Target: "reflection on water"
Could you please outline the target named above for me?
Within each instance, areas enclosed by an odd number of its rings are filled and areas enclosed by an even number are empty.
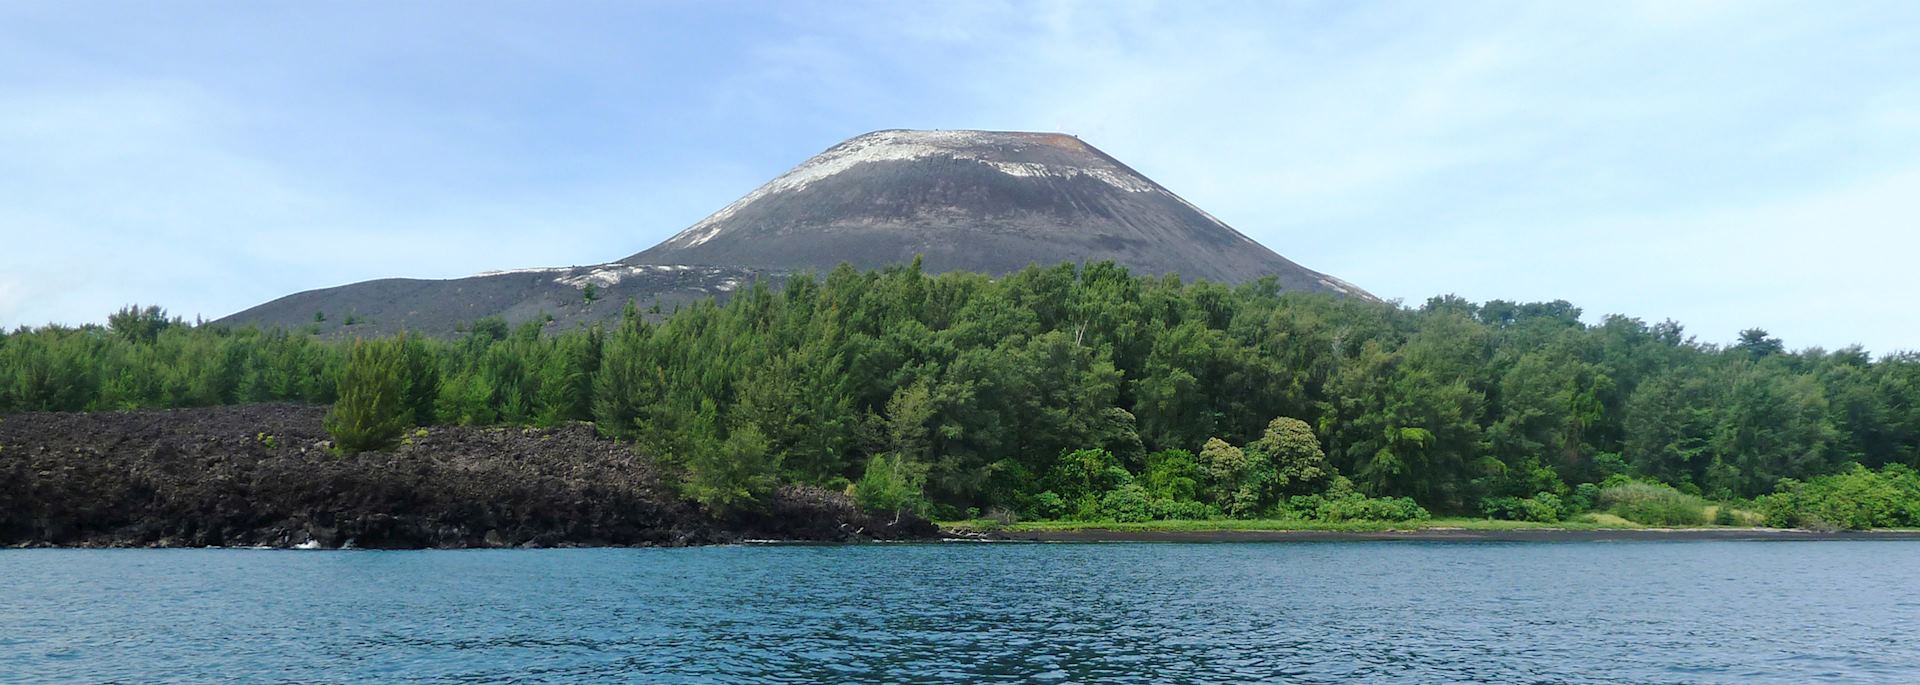
[[[967,544],[617,550],[342,552],[188,550],[0,551],[0,682],[694,682],[1548,682],[1920,682],[1920,542],[1699,542],[1523,544],[1397,543],[990,545]]]

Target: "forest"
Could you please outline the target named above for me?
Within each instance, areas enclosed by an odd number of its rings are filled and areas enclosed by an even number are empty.
[[[1416,306],[1280,291],[1271,279],[1239,286],[1134,275],[1112,263],[1034,267],[999,278],[969,273],[924,274],[917,263],[869,272],[846,267],[743,288],[726,298],[662,313],[641,303],[591,302],[624,310],[607,325],[565,331],[538,319],[517,327],[485,318],[448,341],[412,335],[325,341],[306,331],[187,324],[154,307],[122,309],[104,326],[22,328],[0,334],[0,413],[165,408],[282,401],[334,404],[327,426],[343,454],[391,445],[415,424],[548,425],[589,420],[603,436],[629,442],[681,474],[685,494],[718,511],[751,506],[779,483],[806,483],[848,491],[867,507],[939,517],[1110,520],[1261,518],[1407,520],[1442,514],[1552,522],[1594,510],[1653,525],[1724,522],[1738,510],[1772,525],[1851,527],[1920,526],[1920,359],[1911,351],[1875,356],[1860,348],[1796,350],[1757,328],[1724,346],[1696,341],[1678,324],[1609,315],[1590,325],[1570,302],[1471,302],[1445,295]]]

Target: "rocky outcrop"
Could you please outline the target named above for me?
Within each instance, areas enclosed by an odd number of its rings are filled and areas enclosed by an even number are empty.
[[[786,487],[768,498],[763,510],[719,519],[677,496],[663,483],[657,464],[621,443],[598,438],[589,425],[572,425],[551,429],[436,427],[418,430],[395,450],[344,456],[330,451],[320,424],[326,408],[300,405],[251,405],[201,409],[80,414],[40,413],[0,417],[0,545],[109,546],[223,546],[413,548],[697,545],[753,539],[831,541],[925,537],[935,532],[922,520],[895,522],[864,515],[842,494],[805,487]]]

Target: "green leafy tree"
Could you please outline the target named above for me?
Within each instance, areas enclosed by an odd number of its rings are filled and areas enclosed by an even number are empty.
[[[138,305],[129,305],[108,317],[108,327],[113,333],[130,342],[149,344],[156,342],[161,332],[175,323],[167,318],[165,310],[157,306],[148,306],[143,308]]]
[[[1287,417],[1277,417],[1269,423],[1261,438],[1248,445],[1245,451],[1255,460],[1267,462],[1271,467],[1271,479],[1266,485],[1274,495],[1307,494],[1324,489],[1337,472],[1328,462],[1317,437],[1310,426],[1301,420]]]
[[[695,448],[684,457],[686,473],[685,490],[688,496],[717,513],[723,514],[760,507],[778,484],[779,456],[770,452],[764,436],[753,426],[743,426],[734,430],[723,440],[704,439],[695,443]]]
[[[927,505],[924,494],[926,467],[896,454],[882,454],[869,461],[860,480],[854,486],[855,501],[868,512],[893,514],[893,522],[897,524],[902,516],[908,514],[924,514]]]
[[[591,417],[600,431],[657,458],[718,507],[752,507],[775,481],[856,487],[878,454],[911,472],[925,467],[924,500],[933,516],[999,508],[1037,515],[1117,518],[1276,514],[1318,519],[1480,513],[1489,499],[1512,498],[1514,515],[1540,518],[1556,499],[1563,515],[1592,507],[1615,475],[1657,481],[1683,496],[1751,498],[1790,478],[1814,497],[1850,497],[1844,489],[1808,485],[1852,466],[1920,465],[1920,354],[1800,350],[1757,330],[1726,347],[1697,342],[1679,324],[1609,316],[1590,326],[1569,302],[1471,302],[1445,295],[1418,307],[1284,291],[1272,279],[1232,286],[1167,276],[1138,277],[1113,264],[1061,264],[1007,274],[929,273],[910,265],[865,272],[850,267],[737,289],[724,298],[642,311],[631,301],[605,328],[563,328],[540,316],[515,327],[496,317],[473,322],[459,339],[403,338],[398,406],[414,422],[549,424]],[[118,410],[272,401],[337,402],[353,343],[320,338],[317,327],[283,330],[184,324],[153,308],[128,308],[101,325],[0,330],[0,412]],[[1111,456],[1112,466],[1064,478],[1091,455]],[[1305,423],[1275,427],[1276,415]]]
[[[1251,454],[1218,438],[1211,438],[1203,446],[1198,458],[1206,478],[1205,499],[1235,517],[1246,517],[1257,513],[1264,496],[1265,481],[1271,470],[1263,454]]]
[[[1147,456],[1147,465],[1138,481],[1147,489],[1150,495],[1157,498],[1180,502],[1197,501],[1200,495],[1200,484],[1207,476],[1191,452],[1184,450],[1173,449],[1155,452]]]

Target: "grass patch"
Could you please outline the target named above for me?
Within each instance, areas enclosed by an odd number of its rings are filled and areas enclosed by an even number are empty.
[[[1699,497],[1681,492],[1665,484],[1644,482],[1626,482],[1602,488],[1597,498],[1596,509],[1605,511],[1637,523],[1653,526],[1688,527],[1705,525],[1713,520],[1708,514],[1706,501]]]
[[[1634,528],[1640,526],[1624,518],[1610,513],[1598,512],[1593,512],[1580,515],[1575,519],[1601,527],[1618,528]]]
[[[1618,528],[1638,528],[1642,526],[1612,515],[1599,514],[1583,516],[1557,523],[1548,523],[1457,517],[1401,522],[1377,521],[1321,521],[1290,519],[1161,520],[1140,522],[1074,521],[1028,521],[1006,524],[991,520],[940,521],[939,526],[944,530],[974,532],[1052,532],[1086,530],[1161,532],[1280,531],[1379,532],[1433,529],[1495,530],[1544,529],[1583,530]]]

